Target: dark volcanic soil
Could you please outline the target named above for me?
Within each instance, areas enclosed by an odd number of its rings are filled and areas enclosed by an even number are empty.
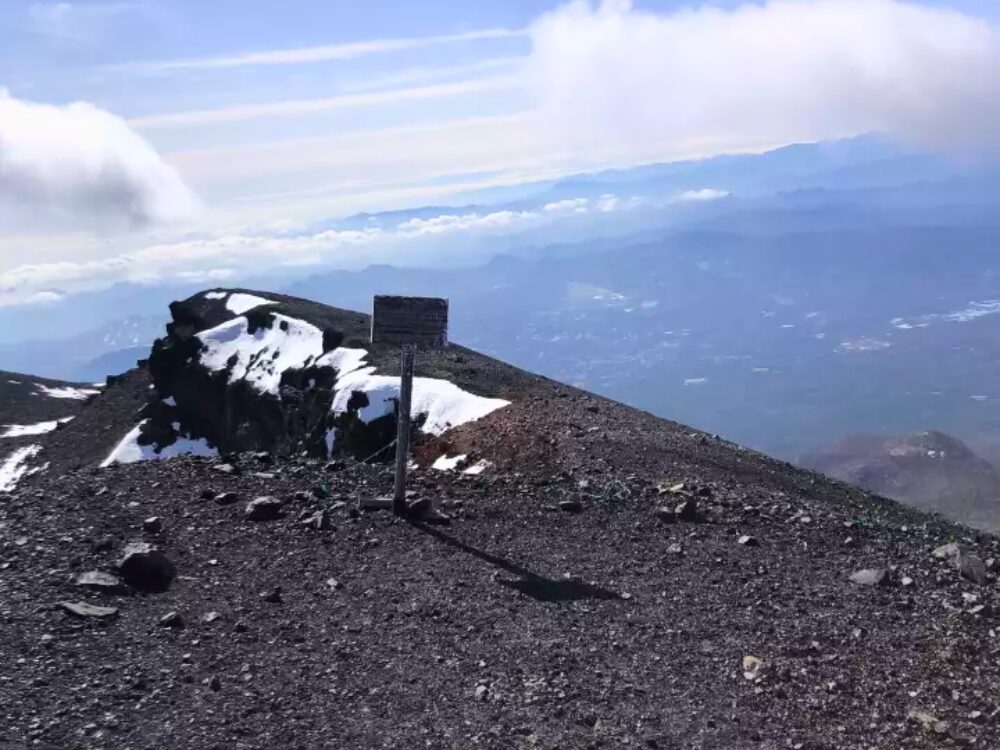
[[[778,464],[746,453],[739,478],[724,463],[724,447],[701,463],[683,448],[670,456],[671,479],[702,485],[701,522],[662,522],[653,511],[665,503],[652,477],[612,472],[498,474],[477,478],[418,471],[416,489],[454,517],[449,527],[424,527],[381,512],[356,512],[357,501],[385,492],[391,480],[385,467],[353,464],[332,472],[319,463],[271,465],[246,456],[237,475],[222,474],[211,462],[191,458],[43,477],[0,502],[0,700],[5,746],[141,748],[496,747],[825,748],[997,746],[1000,666],[995,630],[1000,603],[995,583],[978,587],[929,552],[940,543],[962,539],[984,559],[1000,552],[995,541],[801,472],[774,472]],[[84,593],[72,583],[78,572],[112,569],[125,543],[140,539],[156,543],[177,566],[178,578],[167,593],[117,596]],[[284,519],[257,523],[243,519],[245,501],[223,506],[200,496],[204,491],[276,496],[287,501]],[[109,622],[78,621],[56,608],[57,602],[78,600],[115,607],[120,614]],[[858,568],[892,566],[893,586],[866,587],[847,580]],[[329,508],[331,530],[304,529],[299,516]],[[744,677],[745,655],[764,660],[759,680]],[[628,445],[605,442],[602,451],[627,461]],[[157,624],[170,611],[181,614],[183,629]],[[160,516],[164,530],[144,533],[141,522]],[[565,500],[580,501],[581,513],[558,509]],[[280,586],[280,602],[261,598]],[[752,535],[760,546],[738,543],[742,535]]]

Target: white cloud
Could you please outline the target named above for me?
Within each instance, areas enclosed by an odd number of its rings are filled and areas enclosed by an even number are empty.
[[[404,102],[454,98],[460,96],[512,88],[517,83],[517,79],[507,76],[492,77],[459,82],[374,92],[345,94],[333,97],[285,101],[262,104],[239,105],[213,109],[170,113],[133,118],[128,122],[134,127],[145,130],[233,122],[269,117],[291,117],[307,115],[338,109],[352,109]]]
[[[477,30],[454,34],[411,38],[381,39],[313,47],[272,50],[206,58],[158,61],[128,64],[119,68],[123,71],[137,73],[222,69],[274,65],[290,65],[354,59],[370,55],[425,48],[443,44],[524,36],[525,31],[498,28]]]
[[[103,259],[22,265],[0,274],[0,307],[58,301],[63,295],[106,288],[118,282],[159,283],[174,281],[202,282],[237,279],[259,273],[266,268],[276,270],[319,265],[342,268],[360,268],[373,262],[422,263],[461,256],[467,259],[479,249],[471,240],[498,237],[547,225],[553,222],[575,220],[576,213],[500,210],[410,219],[388,228],[372,227],[359,230],[328,230],[291,236],[281,233],[247,232],[158,244]],[[621,205],[627,208],[633,204],[625,200]]]
[[[990,22],[954,11],[895,0],[778,0],[726,10],[705,6],[663,13],[636,10],[628,0],[608,0],[598,5],[578,0],[542,17],[532,27],[533,48],[526,70],[540,109],[552,129],[580,151],[615,138],[642,144],[651,158],[682,141],[702,143],[705,149],[718,151],[878,131],[890,133],[917,143],[943,147],[996,147],[1000,133],[994,126],[1000,110],[1000,32]]]
[[[703,188],[701,189],[691,190],[685,191],[678,196],[678,200],[684,202],[704,202],[721,199],[730,196],[728,191],[709,188]]]
[[[158,154],[121,119],[92,105],[80,102],[61,107],[17,100],[0,88],[0,208],[11,215],[23,211],[63,223],[143,225],[184,219],[196,210],[197,201],[176,171],[162,160]]]

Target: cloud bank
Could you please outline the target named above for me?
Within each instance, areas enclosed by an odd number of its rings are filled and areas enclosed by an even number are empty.
[[[541,17],[531,28],[533,48],[526,77],[549,127],[580,150],[611,139],[630,139],[644,143],[652,157],[685,144],[716,152],[880,131],[918,145],[960,150],[997,149],[1000,132],[994,125],[1000,110],[1000,31],[987,21],[946,9],[937,9],[899,0],[778,0],[726,10],[706,6],[661,14],[636,10],[628,0],[606,0],[597,5],[579,0]]]
[[[86,103],[73,103],[63,107],[20,101],[0,88],[0,207],[13,214],[23,211],[63,224],[142,226],[187,218],[196,211],[199,203],[177,172],[120,118]]]

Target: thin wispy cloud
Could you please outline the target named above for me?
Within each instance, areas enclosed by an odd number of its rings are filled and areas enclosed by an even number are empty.
[[[276,65],[296,65],[357,59],[366,56],[425,48],[445,44],[526,36],[526,30],[495,28],[476,30],[453,34],[391,39],[379,39],[320,46],[259,51],[225,56],[130,63],[115,67],[120,72],[137,74],[146,73],[165,73],[175,71],[200,71]]]
[[[114,2],[92,3],[66,2],[44,3],[39,2],[29,5],[27,11],[31,27],[36,32],[59,41],[92,43],[98,41],[108,27],[122,16],[146,10],[146,4],[142,2]]]
[[[514,88],[521,82],[513,76],[498,76],[461,82],[374,92],[346,94],[325,98],[295,100],[260,104],[240,105],[212,109],[167,113],[129,119],[131,126],[146,130],[232,122],[271,117],[290,117],[308,115],[338,109],[352,109],[411,101],[454,98],[466,95]]]

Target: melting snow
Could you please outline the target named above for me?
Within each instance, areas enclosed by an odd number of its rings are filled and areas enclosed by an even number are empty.
[[[36,456],[43,449],[38,445],[28,445],[13,451],[0,465],[0,491],[6,492],[13,491],[22,477],[43,470],[40,468],[28,469],[27,460]]]
[[[236,358],[230,374],[229,383],[244,380],[261,392],[277,395],[282,374],[286,369],[300,369],[310,361],[323,354],[322,332],[316,327],[304,321],[276,313],[273,324],[250,333],[248,320],[244,317],[235,318],[197,335],[207,348],[200,355],[201,364],[214,371],[225,370],[231,358]]]
[[[279,303],[253,295],[242,293],[233,293],[229,297],[226,303],[226,308],[230,311],[237,315],[242,315],[252,309],[264,305],[274,305]]]
[[[467,458],[467,454],[461,454],[454,457],[450,458],[445,455],[440,456],[432,465],[432,469],[443,471],[450,471],[456,469],[459,464]]]
[[[219,291],[213,292],[208,292],[204,294],[204,298],[212,300],[217,300],[224,299],[228,296],[229,292]]]
[[[482,473],[491,465],[489,461],[485,460],[480,460],[480,461],[471,466],[467,467],[462,473],[468,475],[478,475]]]
[[[205,438],[194,439],[179,435],[174,443],[162,448],[152,445],[142,445],[138,442],[141,434],[141,430],[147,420],[144,420],[129,432],[101,464],[102,468],[118,463],[126,464],[146,460],[166,459],[186,455],[213,457],[218,455],[218,450],[209,445]],[[174,423],[175,429],[179,429],[179,424]]]
[[[83,388],[63,387],[51,388],[35,382],[35,386],[39,392],[33,395],[44,395],[52,398],[56,398],[78,400],[85,400],[91,396],[99,394],[100,390]]]
[[[0,433],[0,438],[8,438],[39,435],[48,433],[57,429],[60,424],[68,423],[74,418],[72,416],[52,421],[46,421],[29,425],[4,425],[7,429],[2,433]]]

